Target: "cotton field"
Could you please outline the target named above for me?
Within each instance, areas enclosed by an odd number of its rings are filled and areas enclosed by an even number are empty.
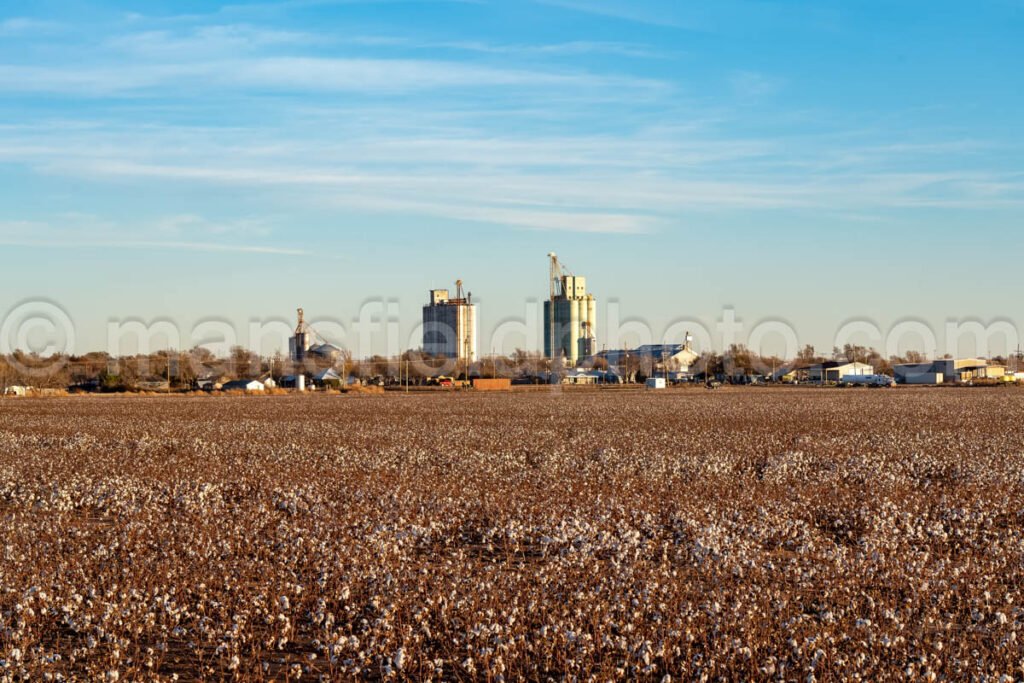
[[[270,680],[599,681],[837,680],[1008,681],[1024,679],[1024,393],[1013,390],[750,390],[743,391],[581,392],[205,398],[82,398],[0,401],[0,681]]]

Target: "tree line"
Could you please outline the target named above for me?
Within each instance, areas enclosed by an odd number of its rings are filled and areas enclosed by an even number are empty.
[[[314,375],[330,367],[342,377],[421,383],[439,375],[451,376],[456,379],[538,377],[553,371],[552,364],[542,354],[518,349],[510,355],[498,354],[468,363],[430,356],[420,351],[408,351],[397,357],[374,356],[356,361],[345,351],[334,357],[309,356],[301,363],[296,363],[279,353],[267,358],[237,345],[223,358],[200,346],[188,351],[166,351],[117,357],[101,352],[78,355],[41,356],[20,351],[0,357],[0,387],[19,385],[53,389],[79,387],[102,391],[121,391],[162,384],[171,390],[193,388],[202,378],[222,381],[268,377],[278,381],[289,375]],[[823,355],[810,345],[804,346],[793,360],[759,354],[741,344],[734,344],[723,353],[705,352],[690,369],[694,374],[709,376],[769,375],[774,371],[803,367],[828,361],[860,362],[872,365],[878,373],[891,374],[895,364],[927,361],[925,354],[911,351],[899,356],[886,357],[874,348],[848,344]],[[627,355],[617,367],[609,368],[606,359],[598,356],[585,365],[592,370],[620,372],[626,381],[640,381],[664,369],[657,358]],[[998,357],[992,362],[1005,363],[1007,359]]]

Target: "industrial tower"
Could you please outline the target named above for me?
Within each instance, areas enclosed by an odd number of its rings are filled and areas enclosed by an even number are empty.
[[[477,326],[476,305],[472,303],[472,294],[463,292],[463,280],[456,280],[456,295],[453,299],[447,289],[430,290],[430,298],[428,304],[423,307],[423,351],[430,355],[444,358],[462,363],[474,363],[477,359]]]
[[[289,355],[291,360],[296,363],[301,363],[305,361],[306,355],[310,348],[311,337],[310,330],[304,319],[304,312],[303,308],[297,309],[298,321],[294,336],[289,339]]]
[[[575,366],[582,359],[592,356],[596,350],[596,301],[593,295],[586,293],[586,278],[574,275],[562,265],[554,252],[547,254],[550,262],[549,287],[549,299],[544,305],[545,328],[545,356],[553,360],[562,359],[564,363]]]

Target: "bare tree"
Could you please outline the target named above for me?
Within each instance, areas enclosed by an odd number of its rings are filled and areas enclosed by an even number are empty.
[[[231,374],[237,379],[245,379],[259,373],[260,367],[259,357],[253,352],[241,346],[234,346],[230,352],[230,362]]]

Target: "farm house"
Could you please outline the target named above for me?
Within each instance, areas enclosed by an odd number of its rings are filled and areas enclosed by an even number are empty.
[[[561,380],[561,384],[582,385],[607,384],[621,384],[621,378],[616,373],[609,371],[574,369],[566,374]]]
[[[611,350],[598,352],[589,362],[592,366],[594,359],[605,359],[609,368],[623,368],[632,359],[653,371],[661,373],[667,371],[689,373],[694,364],[698,361],[699,355],[695,353],[688,342],[684,344],[658,344],[644,345],[632,350]]]

